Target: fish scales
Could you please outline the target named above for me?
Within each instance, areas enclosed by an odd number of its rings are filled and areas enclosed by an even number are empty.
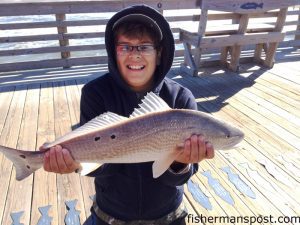
[[[140,109],[135,109],[130,118],[128,118],[109,112],[102,114],[75,130],[49,143],[44,144],[45,151],[40,152],[24,151],[0,146],[0,151],[14,163],[16,170],[16,179],[21,180],[28,176],[43,165],[44,154],[53,146],[60,145],[70,151],[75,160],[82,164],[83,170],[82,174],[86,174],[99,167],[101,163],[134,163],[154,161],[153,166],[153,177],[157,177],[167,170],[173,161],[176,159],[183,149],[175,147],[183,144],[185,140],[194,134],[201,134],[205,136],[207,140],[213,144],[215,150],[226,149],[230,149],[243,139],[243,132],[229,124],[215,118],[208,114],[194,110],[182,109],[172,109],[159,97],[152,93],[148,93],[140,105]],[[90,168],[83,165],[89,163]],[[96,164],[91,167],[92,163]]]
[[[70,150],[74,158],[80,161],[91,162],[108,162],[112,163],[121,162],[133,163],[138,162],[142,159],[137,155],[144,155],[151,152],[153,153],[153,157],[148,160],[153,161],[158,158],[162,151],[172,151],[176,146],[184,141],[192,131],[188,126],[192,124],[182,123],[182,118],[186,118],[190,113],[182,110],[170,110],[164,112],[154,113],[139,117],[133,120],[124,122],[97,132],[71,140],[67,142],[59,144]],[[96,137],[100,137],[99,141],[95,141]]]

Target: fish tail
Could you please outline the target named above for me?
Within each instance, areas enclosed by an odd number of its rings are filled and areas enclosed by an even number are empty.
[[[14,164],[16,172],[16,178],[18,181],[22,180],[30,175],[37,170],[42,167],[43,163],[43,160],[44,152],[24,151],[14,149],[2,146],[0,146],[0,152],[1,152]]]

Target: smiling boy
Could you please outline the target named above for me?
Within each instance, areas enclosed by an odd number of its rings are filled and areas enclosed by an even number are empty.
[[[97,116],[108,111],[128,117],[138,105],[147,92],[152,91],[166,101],[171,108],[198,109],[195,100],[190,91],[168,78],[166,76],[172,64],[174,55],[174,39],[168,23],[160,13],[146,5],[137,5],[123,10],[115,14],[108,22],[105,33],[105,41],[108,57],[109,72],[85,85],[82,90],[80,124],[82,125]],[[91,210],[92,214],[85,224],[121,225],[130,224],[154,225],[167,224],[185,224],[184,218],[187,214],[182,206],[183,192],[183,186],[198,169],[198,161],[214,157],[214,150],[211,144],[205,141],[205,137],[200,134],[189,136],[183,144],[183,151],[164,174],[157,179],[153,179],[152,168],[152,162],[128,164],[105,164],[88,175],[95,178],[96,199]],[[74,172],[79,166],[66,149],[56,146],[45,157],[44,166],[45,170],[58,173],[67,173]]]

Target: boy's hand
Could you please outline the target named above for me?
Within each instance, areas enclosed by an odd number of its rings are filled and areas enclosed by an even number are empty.
[[[183,148],[183,151],[174,161],[186,164],[193,163],[197,163],[203,160],[204,159],[212,159],[214,156],[214,149],[211,143],[205,141],[205,139],[203,135],[193,135],[188,139],[186,140],[183,146],[182,146],[178,148]]]
[[[50,150],[45,153],[44,160],[44,170],[48,172],[60,173],[61,174],[71,173],[75,171],[80,168],[80,163],[76,162],[73,158],[68,150],[63,148],[59,145],[53,147],[51,147]],[[43,150],[42,146],[39,150]]]

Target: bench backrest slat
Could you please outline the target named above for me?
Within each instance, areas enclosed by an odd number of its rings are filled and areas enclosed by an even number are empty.
[[[299,4],[299,0],[286,0],[282,1],[276,0],[202,0],[201,3],[201,9],[211,10],[222,11],[238,13],[243,14],[256,13],[265,12],[271,10],[282,8],[285,8]]]

